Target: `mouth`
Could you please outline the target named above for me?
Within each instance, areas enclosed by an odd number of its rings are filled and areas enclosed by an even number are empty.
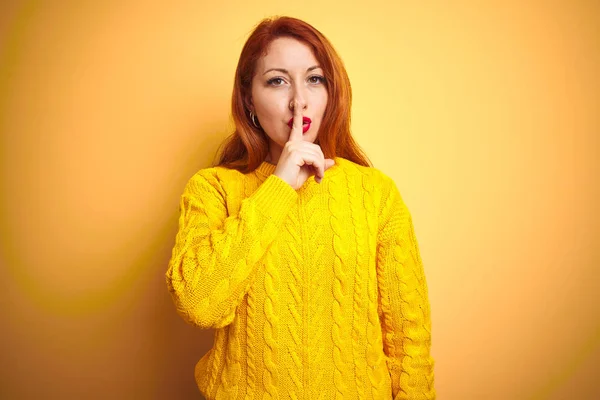
[[[312,121],[309,117],[304,116],[303,119],[303,133],[307,131],[310,127],[310,125]],[[292,118],[288,121],[288,125],[291,129],[293,125],[293,118]]]

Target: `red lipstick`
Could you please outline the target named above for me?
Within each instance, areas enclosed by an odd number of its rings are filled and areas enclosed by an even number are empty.
[[[312,121],[309,117],[303,116],[303,133],[306,133],[309,129]],[[291,129],[293,125],[293,116],[288,122],[288,125]]]

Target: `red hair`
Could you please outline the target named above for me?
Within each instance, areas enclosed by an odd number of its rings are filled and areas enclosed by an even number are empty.
[[[351,136],[350,127],[350,115],[352,95],[350,82],[342,60],[326,37],[308,23],[292,17],[281,16],[263,19],[252,31],[241,52],[235,75],[232,98],[232,116],[236,129],[227,141],[216,165],[238,170],[243,173],[253,172],[264,160],[269,152],[268,137],[262,129],[253,126],[249,113],[251,85],[258,59],[265,54],[270,43],[280,37],[290,37],[307,44],[313,51],[324,72],[328,98],[319,133],[315,142],[321,147],[325,158],[342,157],[363,166],[372,166],[370,161]]]

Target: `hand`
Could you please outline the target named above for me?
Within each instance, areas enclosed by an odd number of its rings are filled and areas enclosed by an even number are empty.
[[[284,147],[278,161],[274,174],[288,183],[296,190],[301,187],[310,176],[315,175],[315,182],[320,183],[324,176],[325,171],[335,164],[334,159],[325,159],[320,146],[303,140],[303,117],[301,112],[301,108],[295,100],[294,108],[293,123],[289,138]]]

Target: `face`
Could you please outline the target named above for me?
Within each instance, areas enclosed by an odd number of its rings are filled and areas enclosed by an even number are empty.
[[[289,38],[279,38],[270,43],[266,55],[260,58],[257,62],[255,75],[252,80],[251,102],[251,109],[256,116],[258,122],[269,138],[270,150],[268,161],[276,163],[285,144],[288,140],[291,129],[288,123],[293,116],[293,111],[290,107],[290,102],[295,99],[302,105],[302,115],[311,118],[310,129],[303,134],[303,140],[312,142],[316,140],[328,99],[328,95],[325,84],[324,71],[320,66],[309,46],[295,39]]]

